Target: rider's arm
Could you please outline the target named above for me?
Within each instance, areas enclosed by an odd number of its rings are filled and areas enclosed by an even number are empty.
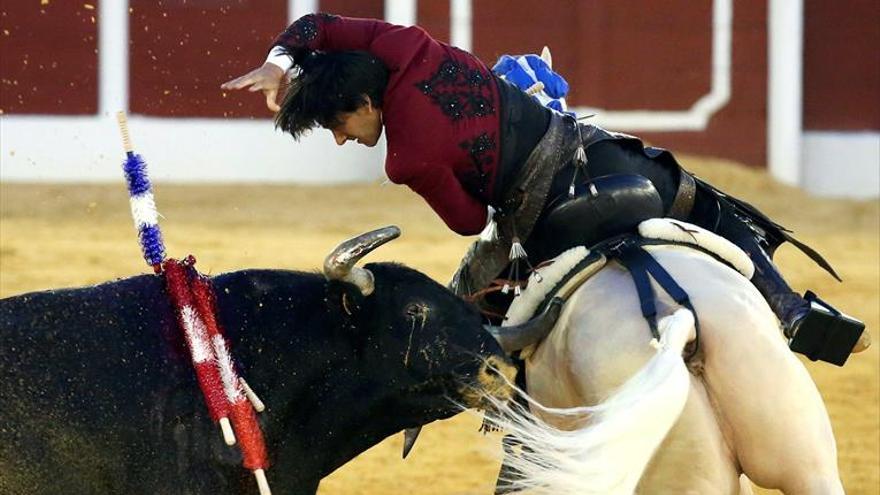
[[[436,49],[442,45],[417,26],[407,27],[390,24],[383,21],[316,14],[309,14],[297,20],[277,37],[266,61],[262,66],[223,84],[221,88],[227,90],[238,90],[247,88],[251,91],[261,90],[265,94],[268,106],[274,113],[281,109],[275,101],[285,73],[290,70],[294,62],[291,57],[305,55],[311,50],[335,51],[348,50],[365,50],[380,59],[391,72],[404,70],[412,62],[420,63],[426,50]]]
[[[400,69],[413,58],[413,54],[426,43],[436,43],[424,30],[416,26],[408,27],[392,24],[379,20],[354,18],[321,14],[310,14],[300,18],[292,24],[275,39],[267,61],[277,65],[286,71],[291,68],[292,62],[284,52],[295,52],[299,50],[343,51],[350,50],[368,51],[381,60],[392,71]]]

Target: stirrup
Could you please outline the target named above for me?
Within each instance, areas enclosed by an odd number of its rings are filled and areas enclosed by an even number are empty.
[[[813,361],[819,360],[840,366],[844,365],[857,343],[865,328],[864,323],[837,310],[822,300],[811,291],[807,291],[803,298],[810,303],[810,307],[806,314],[797,319],[786,333],[789,338],[789,346],[792,351],[803,354]]]

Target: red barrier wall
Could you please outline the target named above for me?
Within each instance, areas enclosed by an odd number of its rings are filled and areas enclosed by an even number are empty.
[[[503,53],[537,53],[545,43],[551,47],[556,67],[572,84],[569,104],[594,106],[610,111],[647,110],[684,111],[711,89],[712,1],[658,0],[647,2],[604,0],[545,0],[540,4],[514,4],[508,0],[476,0],[472,3],[473,49],[489,66]],[[219,84],[260,64],[273,37],[288,24],[287,0],[130,0],[130,109],[133,114],[168,117],[271,118],[261,99],[249,94],[221,92]],[[0,111],[6,114],[94,114],[98,109],[98,0],[67,1],[9,0],[0,9]],[[854,0],[843,5],[827,0],[805,0],[804,129],[880,130],[880,0]],[[759,166],[766,162],[767,1],[744,0],[733,2],[732,94],[729,102],[712,117],[705,132],[638,132],[644,139],[672,150],[728,157]],[[450,2],[446,0],[418,0],[417,22],[440,40],[450,40]],[[320,10],[349,16],[384,17],[384,0],[320,0]]]
[[[0,8],[0,114],[95,114],[98,107],[97,0],[87,0],[83,2],[51,2],[43,5],[38,1],[11,0],[3,2]]]
[[[425,29],[433,38],[446,43],[450,43],[450,7],[449,2],[443,1],[420,1],[418,4],[417,17],[417,24]]]
[[[130,109],[133,114],[169,117],[271,117],[262,100],[246,93],[220,91],[220,83],[262,64],[268,47],[275,35],[287,26],[287,5],[285,0],[239,0],[231,2],[219,2],[211,0],[130,0]]]
[[[733,35],[731,97],[726,106],[714,115],[704,132],[672,132],[640,133],[641,137],[655,144],[672,150],[734,159],[749,165],[766,166],[767,96],[768,75],[767,66],[767,2],[750,1],[746,2],[736,1],[733,7]]]
[[[376,18],[380,19],[384,18],[384,0],[319,0],[319,9],[323,12],[352,17]]]
[[[712,2],[694,2],[686,0],[661,0],[639,3],[610,0],[545,0],[538,9],[512,8],[506,0],[482,0],[474,3],[474,51],[490,65],[503,53],[539,53],[543,45],[550,45],[555,68],[566,77],[572,88],[567,102],[572,106],[586,105],[609,110],[686,110],[711,89]],[[671,150],[731,157],[754,165],[765,164],[766,88],[766,7],[764,2],[735,2],[733,13],[733,57],[732,96],[730,102],[713,116],[706,132],[639,132],[640,137]]]
[[[709,90],[711,45],[711,3],[682,0],[656,0],[633,8],[632,3],[609,0],[578,1],[568,0],[545,0],[539,8],[511,8],[507,0],[484,0],[474,3],[473,21],[474,25],[473,44],[474,52],[491,66],[501,54],[539,53],[544,44],[551,48],[555,68],[569,80],[571,90],[568,101],[571,106],[587,105],[613,110],[684,110]]]
[[[803,123],[805,129],[818,130],[880,130],[880,0],[851,0],[845,3],[823,0],[806,0],[804,6],[804,93]]]

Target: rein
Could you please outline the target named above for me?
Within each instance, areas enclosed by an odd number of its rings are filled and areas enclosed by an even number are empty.
[[[124,112],[119,112],[117,116],[126,157],[123,168],[130,195],[130,205],[144,259],[157,275],[163,276],[169,299],[174,309],[180,329],[184,336],[198,383],[211,419],[220,426],[225,443],[230,446],[237,444],[242,455],[242,465],[253,472],[261,495],[271,495],[265,472],[269,465],[265,442],[255,413],[265,410],[264,405],[243,379],[233,359],[230,346],[217,319],[216,296],[210,281],[195,269],[195,258],[191,255],[183,260],[166,258],[155,202],[143,158],[133,150]]]

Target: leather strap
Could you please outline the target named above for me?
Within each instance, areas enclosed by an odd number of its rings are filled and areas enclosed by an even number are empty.
[[[649,271],[646,265],[644,257],[640,256],[643,252],[639,247],[629,247],[620,251],[617,258],[629,271],[635,285],[639,300],[641,312],[648,324],[653,338],[659,340],[660,336],[658,330],[656,317],[657,313],[655,302],[655,294],[649,278]]]
[[[650,277],[654,279],[657,283],[675,302],[691,311],[694,317],[696,336],[693,351],[684,358],[689,359],[695,355],[699,349],[700,329],[699,320],[687,293],[651,254],[644,250],[639,243],[634,244],[624,243],[620,248],[616,249],[615,258],[625,266],[632,276],[637,292],[643,317],[647,320],[652,336],[659,340],[659,335],[657,325],[657,314],[655,302],[655,294],[650,282]]]
[[[553,179],[558,171],[568,163],[577,145],[577,131],[574,119],[555,112],[551,116],[550,126],[540,142],[533,150],[526,162],[517,173],[509,189],[502,194],[499,214],[495,217],[498,235],[494,240],[479,240],[472,244],[450,283],[450,289],[458,295],[468,295],[488,286],[509,263],[509,254],[514,237],[524,240],[528,238],[544,207]]]
[[[679,185],[674,199],[667,216],[680,220],[687,220],[693,207],[695,198],[696,188],[696,184],[694,178],[683,169],[680,168]]]

